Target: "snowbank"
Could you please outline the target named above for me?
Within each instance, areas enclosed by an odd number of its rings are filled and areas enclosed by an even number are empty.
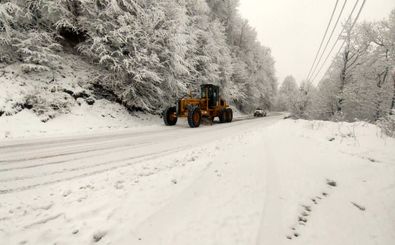
[[[137,113],[132,114],[128,112],[126,108],[121,105],[104,100],[97,100],[94,105],[83,104],[72,107],[70,113],[59,115],[55,118],[47,122],[43,122],[31,111],[25,109],[13,116],[8,116],[0,117],[0,139],[30,138],[35,137],[42,137],[66,135],[91,134],[103,132],[112,132],[115,130],[131,129],[138,130],[142,127],[147,127],[147,129],[160,126],[161,122],[159,117],[142,113]]]

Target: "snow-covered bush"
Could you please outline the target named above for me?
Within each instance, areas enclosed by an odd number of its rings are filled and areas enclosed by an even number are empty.
[[[30,94],[26,95],[25,100],[23,107],[27,109],[31,109],[43,122],[45,122],[57,116],[57,115],[64,114],[70,112],[71,107],[76,103],[73,97],[65,93],[61,92],[55,92],[53,93],[40,91],[42,90],[34,89]]]
[[[46,66],[33,64],[22,64],[21,67],[22,72],[26,73],[30,73],[35,72],[35,73],[47,71],[51,70]]]
[[[15,50],[16,53],[19,60],[25,63],[39,65],[43,66],[52,67],[56,65],[56,61],[60,57],[55,53],[61,51],[61,46],[55,42],[55,41],[48,32],[38,32],[34,31],[24,34],[15,36],[12,40],[11,48]]]
[[[388,116],[383,117],[378,120],[377,125],[380,127],[384,134],[385,134],[391,137],[395,137],[395,116],[388,115]]]

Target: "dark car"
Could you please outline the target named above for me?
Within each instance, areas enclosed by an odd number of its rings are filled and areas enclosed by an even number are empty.
[[[254,113],[254,117],[265,117],[267,116],[267,112],[264,110],[260,108],[257,108]]]

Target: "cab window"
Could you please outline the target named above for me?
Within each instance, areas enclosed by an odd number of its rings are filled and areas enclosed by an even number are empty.
[[[206,96],[206,89],[205,88],[201,90],[201,98],[205,98]]]

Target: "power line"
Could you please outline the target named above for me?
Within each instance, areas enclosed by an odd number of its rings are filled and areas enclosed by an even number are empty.
[[[332,30],[329,38],[326,43],[325,47],[322,52],[319,59],[314,68],[311,74],[314,74],[318,67],[327,49],[335,31],[339,22],[341,18],[348,0],[345,0],[344,2],[341,10],[334,26]],[[310,75],[307,80],[308,80],[312,77]],[[358,3],[359,0],[357,0]]]
[[[335,12],[336,12],[339,1],[340,0],[337,0],[334,7],[328,24],[326,28],[325,33],[322,39],[318,50],[315,56],[314,61],[310,69],[306,78],[306,81],[309,76],[310,78],[311,73],[316,62],[320,52],[321,52],[322,46],[325,40],[328,33],[329,28],[332,22]]]
[[[336,45],[340,39],[342,34],[347,26],[344,25],[337,39],[333,45],[331,49],[321,66],[317,73],[315,75],[313,79],[313,81],[315,80],[317,76],[318,76],[328,60]],[[363,2],[355,19],[350,29],[351,30],[353,29],[358,20],[367,0],[363,0]],[[350,22],[353,14],[359,1],[360,0],[357,0],[357,1],[347,21],[347,23]],[[346,41],[344,41],[340,49],[335,57],[339,54],[344,45]]]
[[[315,80],[320,73],[323,68],[324,65],[327,61],[329,57],[328,55],[324,62],[321,66],[318,72],[317,72],[312,80],[312,81],[316,81]],[[344,40],[335,56],[333,57],[337,57],[340,53],[344,46],[346,42],[345,40]],[[329,71],[332,66],[332,63],[328,68],[326,72],[325,71],[324,75]],[[332,52],[336,45],[332,46],[331,52],[330,53]],[[337,43],[338,42],[334,43],[337,44]]]

